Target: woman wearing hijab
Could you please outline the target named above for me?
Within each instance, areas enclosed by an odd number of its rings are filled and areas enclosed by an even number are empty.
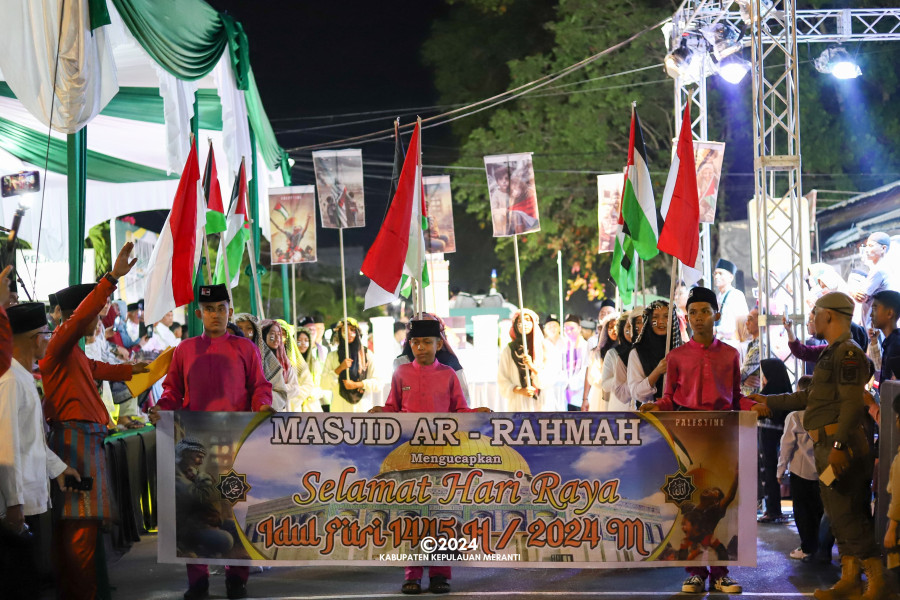
[[[657,299],[644,310],[643,321],[644,325],[639,335],[637,335],[629,358],[627,379],[632,398],[638,406],[645,402],[652,402],[662,397],[664,377],[666,370],[666,343],[668,324],[669,305],[667,301]],[[673,319],[672,327],[671,348],[680,345],[681,339],[677,321]]]
[[[316,347],[312,342],[315,338],[315,333],[310,327],[305,326],[298,328],[296,336],[298,352],[307,364],[314,385],[313,394],[321,407],[325,410],[329,403],[330,399],[330,393],[322,389],[322,375],[324,367],[324,360],[319,359],[319,354]]]
[[[617,339],[615,346],[606,353],[602,369],[601,380],[601,388],[608,396],[607,411],[634,411],[635,407],[627,382],[627,367],[629,355],[632,349],[633,332],[640,329],[639,320],[642,325],[643,317],[643,307],[639,307],[620,316],[616,319]]]
[[[763,523],[777,522],[782,519],[780,485],[777,479],[777,469],[780,440],[783,432],[786,415],[785,411],[773,411],[771,417],[760,420],[758,428],[760,454],[762,459],[762,471],[761,475],[762,489],[765,500],[765,512],[758,520]],[[787,369],[781,360],[773,358],[760,360],[763,385],[761,393],[765,395],[791,393],[793,389]]]
[[[325,361],[322,379],[322,387],[327,390],[331,390],[331,412],[368,412],[373,406],[373,394],[380,386],[374,374],[375,368],[373,354],[361,343],[357,319],[348,318],[346,328],[343,322],[338,323],[332,338],[337,348],[330,352]],[[349,355],[346,352],[344,339],[346,329]]]
[[[233,318],[235,324],[239,327],[246,337],[256,344],[261,354],[264,376],[272,385],[272,407],[279,412],[287,411],[289,406],[287,385],[282,365],[273,349],[267,345],[259,320],[254,316],[248,313],[237,313]]]
[[[288,325],[284,322],[267,320],[260,323],[263,338],[267,346],[276,356],[282,368],[282,375],[285,385],[286,404],[288,412],[322,412],[320,404],[313,397],[314,384],[308,368],[297,350],[293,361],[284,342],[285,339],[293,340],[293,335],[286,334],[284,327]],[[276,388],[273,384],[273,395]]]
[[[436,360],[442,364],[454,368],[467,404],[471,405],[470,393],[465,373],[461,364],[446,336],[445,325],[440,317],[431,313],[423,312],[415,316],[413,320],[435,320],[440,324],[440,336],[443,342],[443,347],[437,351]],[[393,369],[395,372],[400,365],[410,363],[414,360],[413,352],[405,335],[401,348],[401,353],[393,360]],[[405,325],[408,332],[412,323],[412,319]]]
[[[599,337],[597,346],[590,351],[585,378],[585,393],[582,407],[582,411],[598,411],[603,412],[608,410],[609,395],[602,390],[602,369],[605,358],[609,351],[615,346],[618,335],[616,326],[618,314],[614,312],[603,318],[598,325]]]
[[[510,332],[511,341],[501,351],[498,372],[498,385],[501,396],[506,402],[506,410],[512,412],[531,412],[544,410],[541,388],[541,378],[544,365],[544,348],[543,335],[538,325],[539,319],[533,311],[524,309],[524,319],[521,311],[514,315]],[[527,354],[523,343],[523,335],[527,348]]]

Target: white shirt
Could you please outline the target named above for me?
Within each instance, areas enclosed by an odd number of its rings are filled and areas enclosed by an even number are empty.
[[[789,414],[785,422],[784,429],[780,444],[780,454],[777,466],[777,476],[780,478],[784,476],[786,470],[804,479],[814,481],[818,479],[818,475],[815,465],[813,442],[809,434],[802,424],[804,411],[794,411]]]
[[[738,343],[736,340],[737,318],[749,314],[749,310],[744,293],[730,286],[724,293],[717,293],[717,298],[720,308],[721,316],[716,328],[717,338],[728,343],[736,348]]]
[[[169,347],[175,347],[181,342],[174,334],[169,327],[161,324],[158,324],[153,327],[153,335],[150,341],[155,340],[165,349]]]
[[[25,516],[40,514],[50,509],[50,479],[59,476],[66,468],[66,464],[47,447],[43,426],[43,415],[33,376],[17,360],[13,359],[9,370],[0,377],[0,515],[5,515],[7,507],[22,504]]]
[[[645,374],[640,358],[636,349],[630,351],[627,368],[627,382],[632,402],[637,401],[643,403],[655,401],[656,389],[655,385],[649,383],[648,375]]]
[[[602,389],[609,397],[608,404],[606,410],[613,412],[635,410],[635,404],[632,400],[627,380],[627,369],[625,364],[621,359],[615,349],[611,349],[607,353],[602,365],[601,385]]]

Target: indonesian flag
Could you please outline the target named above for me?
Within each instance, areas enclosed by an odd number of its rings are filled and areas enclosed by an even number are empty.
[[[676,257],[685,265],[693,267],[697,261],[699,250],[699,203],[691,126],[690,103],[686,104],[675,155],[670,168],[660,211],[664,220],[657,247],[661,251]]]
[[[184,168],[170,212],[150,257],[145,292],[144,318],[146,323],[156,323],[171,311],[194,300],[193,281],[199,264],[206,221],[204,196],[201,185],[196,145],[194,142]]]
[[[206,200],[206,234],[213,234],[220,233],[226,230],[226,225],[225,212],[215,163],[213,147],[210,144],[208,158],[204,172],[203,183],[204,196]]]
[[[227,230],[220,238],[215,275],[215,283],[220,284],[226,283],[225,260],[227,256],[228,272],[231,277],[229,288],[233,288],[238,285],[240,276],[240,269],[243,257],[244,248],[251,235],[247,206],[247,184],[244,161],[242,161],[233,186],[231,202],[227,218]]]
[[[421,219],[424,214],[421,165],[419,161],[420,129],[417,123],[408,147],[397,189],[380,230],[362,265],[362,272],[372,280],[365,296],[365,309],[390,303],[399,297],[404,276],[418,279],[422,276],[425,259],[425,250]]]

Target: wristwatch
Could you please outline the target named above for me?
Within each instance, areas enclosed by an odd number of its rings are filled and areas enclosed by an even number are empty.
[[[838,450],[841,451],[845,450],[845,445],[839,441],[835,440],[833,444],[833,447]]]
[[[111,273],[112,272],[107,272],[104,276],[108,281],[114,285],[118,285],[118,279],[114,277]]]

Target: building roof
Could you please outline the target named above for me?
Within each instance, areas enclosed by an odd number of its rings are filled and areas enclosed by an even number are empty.
[[[820,243],[824,252],[839,250],[866,238],[872,232],[883,231],[891,235],[900,234],[900,180],[873,190],[853,197],[818,211],[816,215],[818,226]]]

